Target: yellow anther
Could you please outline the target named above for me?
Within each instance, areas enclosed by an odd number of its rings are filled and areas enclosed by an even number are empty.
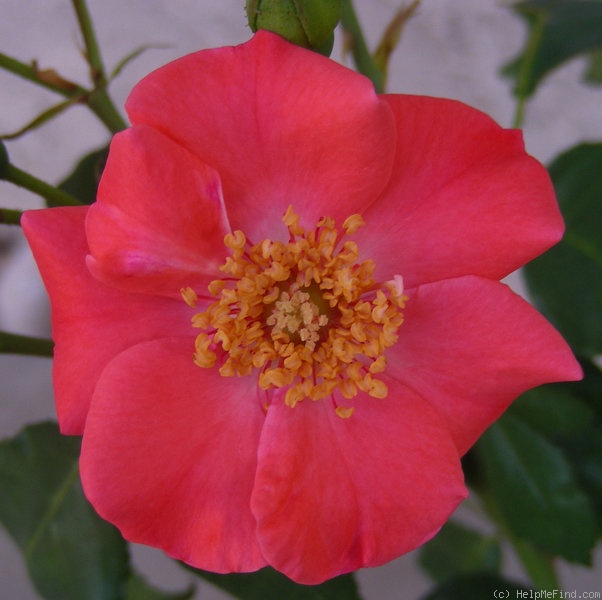
[[[403,298],[404,286],[403,279],[401,275],[395,275],[393,279],[385,283],[385,285],[390,291],[392,298],[397,299]]]
[[[388,389],[385,383],[380,380],[374,379],[370,379],[370,386],[368,392],[370,396],[381,399],[386,397],[388,393]]]
[[[288,384],[289,375],[285,369],[279,368],[272,368],[274,369],[269,369],[259,375],[259,386],[264,389],[267,389],[271,387],[281,388]]]
[[[329,397],[334,391],[338,385],[338,381],[334,380],[324,380],[320,384],[313,386],[309,393],[309,397],[313,400],[320,400]]]
[[[192,317],[191,321],[193,327],[201,329],[205,329],[209,328],[211,321],[211,316],[207,313],[198,313]]]
[[[346,419],[351,417],[355,409],[352,407],[337,407],[334,412],[338,415],[337,416],[343,419]]]
[[[372,310],[372,320],[376,323],[383,323],[385,313],[387,309],[387,304],[383,305],[379,305],[375,306]]]
[[[194,290],[191,287],[181,288],[180,293],[185,302],[192,308],[195,307],[198,300],[198,296]]]
[[[285,395],[285,404],[293,409],[297,403],[305,399],[306,395],[300,387],[295,386],[291,386],[287,391]]]
[[[350,331],[354,339],[359,342],[366,342],[367,338],[364,328],[363,323],[356,321],[350,326]]]
[[[270,361],[274,360],[278,356],[274,350],[272,345],[264,341],[263,341],[255,351],[253,355],[252,361],[254,368],[261,368]]]
[[[357,395],[357,387],[355,383],[350,379],[342,379],[339,383],[339,388],[343,396],[347,399],[351,399]]]
[[[305,230],[301,227],[299,223],[300,219],[298,214],[294,213],[292,205],[290,205],[287,209],[283,218],[283,221],[289,230],[291,234],[300,236],[304,234]]]
[[[253,278],[247,276],[243,276],[239,281],[237,287],[237,291],[242,294],[250,295],[254,296],[257,292],[257,281]]]
[[[343,224],[343,228],[349,235],[354,233],[361,227],[366,224],[362,216],[358,214],[353,214],[345,220]]]
[[[195,347],[194,362],[199,366],[205,368],[213,367],[217,358],[215,353],[208,349],[212,342],[211,338],[205,333],[200,333],[195,340]]]
[[[261,256],[265,259],[269,258],[271,254],[271,248],[273,243],[271,240],[267,239],[260,243]]]
[[[243,232],[239,230],[234,231],[234,232],[226,234],[224,241],[225,245],[233,250],[240,250],[245,247],[246,242],[246,238]]]
[[[298,370],[301,366],[302,362],[298,354],[295,353],[285,359],[283,364],[286,369],[294,370],[294,371]]]
[[[373,278],[375,266],[372,260],[359,261],[358,245],[350,239],[342,243],[333,218],[325,217],[318,222],[315,230],[307,231],[301,226],[299,217],[290,206],[282,219],[290,234],[288,243],[266,239],[252,246],[241,231],[226,234],[224,242],[231,252],[220,269],[227,275],[211,282],[207,288],[215,300],[192,318],[193,326],[202,330],[195,340],[194,363],[203,368],[213,368],[219,360],[221,376],[246,376],[255,372],[259,387],[266,391],[266,410],[270,403],[271,389],[283,389],[285,404],[292,407],[306,399],[318,401],[332,396],[336,414],[342,418],[349,418],[355,409],[337,406],[335,396],[352,399],[362,392],[376,398],[387,396],[387,385],[376,376],[386,370],[385,350],[396,342],[406,300],[400,275],[380,285]],[[350,215],[341,227],[348,236],[365,223],[361,215]],[[193,288],[183,288],[180,293],[187,304],[193,307],[201,302]]]
[[[264,271],[264,273],[271,277],[274,281],[278,282],[285,281],[290,277],[290,270],[286,267],[280,263],[274,262],[269,268]]]
[[[381,354],[377,359],[373,361],[369,368],[370,373],[380,373],[385,371],[386,367],[386,358]]]
[[[217,297],[226,286],[227,282],[223,280],[214,280],[209,283],[208,290],[212,296]]]

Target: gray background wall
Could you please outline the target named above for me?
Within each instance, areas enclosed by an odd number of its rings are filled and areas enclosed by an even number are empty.
[[[388,90],[457,98],[491,114],[503,126],[511,126],[514,107],[508,84],[497,76],[498,68],[517,53],[524,41],[525,27],[506,7],[510,3],[492,0],[423,0],[422,8],[408,26],[392,63]],[[88,0],[107,67],[111,68],[124,56],[142,44],[160,44],[168,47],[147,51],[115,81],[110,91],[120,106],[134,83],[149,71],[178,56],[202,48],[244,42],[249,36],[241,0]],[[524,130],[528,150],[544,163],[579,140],[602,140],[601,92],[578,83],[584,64],[575,60],[547,79],[528,108]],[[36,58],[42,67],[54,67],[67,78],[86,82],[86,66],[78,53],[78,28],[68,0],[0,0],[0,51],[26,62]],[[68,174],[79,156],[106,143],[106,131],[84,108],[76,107],[38,131],[8,146],[13,164],[55,183]],[[0,328],[22,333],[48,335],[47,302],[32,261],[17,229],[0,228]],[[24,424],[53,417],[49,360],[0,355],[0,438],[15,435]],[[382,568],[361,571],[358,578],[366,600],[414,600],[429,588],[429,582],[415,564],[415,557],[410,554]],[[58,100],[55,96],[0,70],[0,133],[13,131]],[[4,531],[0,529],[0,600],[35,600],[36,595],[26,577],[20,556]],[[136,560],[155,583],[174,590],[186,586],[190,578],[157,551],[137,547]],[[356,0],[356,6],[372,47],[399,4],[399,0]],[[602,579],[602,556],[598,553],[594,571],[564,565],[562,572],[565,590],[589,591],[600,590]],[[38,199],[32,195],[0,181],[0,206],[23,209],[40,205]],[[229,597],[209,586],[200,585],[196,599],[219,600]],[[520,570],[510,556],[507,569],[520,578]],[[342,60],[339,46],[332,57]],[[472,518],[469,510],[463,509],[466,518]]]

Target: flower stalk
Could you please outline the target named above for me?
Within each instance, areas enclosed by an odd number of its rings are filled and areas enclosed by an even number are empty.
[[[17,354],[34,356],[49,357],[53,357],[53,348],[54,344],[51,340],[40,338],[10,333],[4,331],[0,331],[0,354]]]
[[[547,16],[543,13],[537,15],[526,46],[523,60],[519,68],[516,90],[517,100],[517,104],[514,117],[513,127],[521,129],[524,118],[526,103],[530,94],[528,90],[529,83],[531,79],[534,64],[542,39],[547,20]]]
[[[110,131],[112,133],[116,133],[127,128],[127,124],[113,103],[106,89],[103,87],[92,91],[86,98],[86,102],[88,106],[92,111]]]
[[[0,173],[0,178],[32,192],[46,199],[49,206],[75,206],[83,204],[80,201],[68,193],[45,182],[9,163],[4,167]]]
[[[86,97],[86,102],[89,107],[111,132],[116,133],[126,128],[127,124],[116,109],[107,92],[108,80],[90,14],[85,0],[72,0],[73,7],[76,14],[86,49],[86,58],[90,68],[90,75],[94,88]]]
[[[0,67],[14,74],[54,92],[62,95],[67,98],[71,98],[79,96],[84,97],[90,92],[86,89],[74,83],[64,79],[53,70],[40,70],[35,62],[30,65],[17,60],[0,52]]]
[[[61,95],[70,101],[65,106],[79,103],[86,104],[112,134],[127,128],[127,124],[114,105],[106,90],[106,80],[100,88],[97,79],[95,88],[90,90],[63,78],[55,71],[51,69],[40,70],[36,64],[30,65],[21,62],[0,52],[0,67],[38,85]]]
[[[22,211],[12,209],[4,208],[0,208],[0,224],[11,225],[20,225],[20,220],[22,215]]]
[[[385,84],[385,78],[383,73],[379,68],[374,58],[369,51],[364,35],[351,0],[343,0],[341,7],[341,23],[347,39],[346,46],[351,52],[358,71],[369,78],[373,83],[377,93],[383,93]]]
[[[92,81],[100,87],[105,87],[107,82],[103,62],[90,15],[85,0],[72,0],[72,4],[77,17],[80,28],[86,49],[86,57],[90,68]]]
[[[64,107],[77,103],[85,103],[107,128],[113,134],[126,128],[127,124],[116,108],[107,92],[108,80],[88,9],[84,0],[72,0],[73,6],[77,16],[86,49],[86,58],[90,68],[90,75],[92,83],[92,89],[88,89],[61,77],[54,69],[39,69],[35,63],[29,65],[21,62],[9,56],[0,53],[0,67],[63,96],[69,100]]]

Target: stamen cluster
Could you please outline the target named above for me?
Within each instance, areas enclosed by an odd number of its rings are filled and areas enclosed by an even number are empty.
[[[333,393],[338,390],[345,399],[353,399],[361,390],[376,398],[384,398],[388,392],[386,384],[376,376],[386,369],[385,350],[396,342],[406,300],[400,276],[379,285],[373,279],[374,263],[370,260],[359,261],[357,243],[342,238],[353,233],[365,223],[360,215],[352,215],[343,224],[343,233],[338,232],[332,218],[321,218],[314,230],[307,231],[299,225],[299,217],[290,206],[282,219],[289,232],[289,242],[266,240],[252,245],[240,230],[225,236],[225,244],[232,252],[221,268],[226,277],[212,281],[208,291],[217,299],[192,319],[193,326],[203,330],[196,338],[194,360],[199,367],[210,368],[218,364],[221,376],[244,376],[258,370],[258,386],[264,390],[285,388],[285,403],[292,407],[306,398],[317,400],[331,396],[340,417],[350,416],[353,409],[336,406]],[[184,298],[192,307],[198,298],[193,290],[187,288],[181,291]]]

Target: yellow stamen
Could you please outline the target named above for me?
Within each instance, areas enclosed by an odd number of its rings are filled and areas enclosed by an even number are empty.
[[[203,329],[196,339],[194,361],[199,367],[210,368],[220,362],[219,373],[224,376],[244,376],[258,370],[258,386],[266,391],[282,389],[284,401],[291,408],[306,399],[321,400],[338,392],[345,399],[353,399],[361,391],[375,398],[385,398],[388,392],[386,384],[376,376],[386,370],[385,350],[397,341],[407,297],[403,293],[403,282],[400,276],[378,285],[372,276],[376,265],[370,260],[359,261],[357,245],[352,240],[342,241],[333,219],[326,217],[319,221],[315,230],[307,231],[301,226],[299,217],[290,206],[282,219],[290,234],[289,243],[266,239],[252,246],[240,230],[226,235],[224,244],[232,251],[221,268],[227,277],[210,282],[207,290],[216,300],[192,318],[193,326]],[[361,215],[350,215],[343,224],[344,235],[351,235],[365,223]],[[199,296],[190,288],[184,288],[181,293],[188,306],[195,306]],[[335,412],[341,418],[350,418],[354,408],[336,407]]]
[[[343,224],[343,228],[348,234],[352,234],[356,232],[359,228],[363,226],[365,223],[364,219],[358,214],[354,214],[349,217],[345,220]]]
[[[346,419],[352,416],[354,409],[353,407],[337,407],[335,410],[336,414],[341,418]]]
[[[195,307],[198,300],[198,296],[191,287],[181,288],[180,292],[184,300],[191,308]]]

